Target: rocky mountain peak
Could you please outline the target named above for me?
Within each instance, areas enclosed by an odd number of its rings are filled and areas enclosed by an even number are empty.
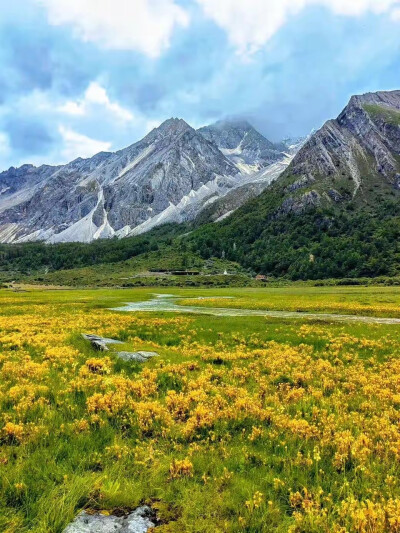
[[[177,205],[183,197],[193,194],[209,182],[216,183],[215,188],[219,187],[215,180],[233,177],[239,173],[237,167],[213,144],[208,142],[182,119],[172,117],[153,130],[140,141],[115,153],[102,152],[88,159],[77,158],[73,162],[60,167],[22,168],[0,175],[0,241],[10,242],[41,239],[49,242],[84,241],[128,234],[138,226],[162,213],[172,205]]]
[[[248,144],[251,139],[253,143],[257,143],[258,147],[273,149],[273,144],[269,141],[244,119],[226,119],[218,121],[212,125],[201,128],[198,130],[204,137],[213,142],[221,149],[236,149],[242,141]]]
[[[210,128],[217,130],[235,130],[250,131],[254,129],[254,128],[247,120],[238,118],[234,118],[232,119],[226,119],[220,120],[216,122],[210,126],[206,126],[206,128]]]
[[[42,166],[38,168],[26,166],[0,174],[0,242],[20,242],[43,240],[50,243],[76,241],[89,242],[96,239],[125,236],[145,232],[155,226],[169,222],[180,222],[194,219],[205,206],[209,206],[232,191],[238,189],[233,201],[226,204],[229,212],[240,205],[249,197],[245,191],[254,179],[257,183],[256,188],[249,187],[250,195],[261,191],[285,169],[290,159],[244,120],[223,121],[197,131],[180,118],[172,117],[150,132],[141,140],[117,152],[101,152],[88,159],[78,158],[68,164],[56,167]],[[223,206],[218,209],[219,214],[225,214]]]
[[[400,110],[400,90],[395,90],[393,91],[385,91],[371,92],[360,95],[355,95],[351,97],[348,106],[345,108],[347,109],[355,107],[361,107],[366,104],[372,104],[390,107],[391,108]]]
[[[166,120],[159,126],[149,133],[157,132],[158,135],[179,135],[185,132],[193,129],[187,122],[182,119],[178,118],[171,118]]]
[[[199,129],[198,132],[209,141],[214,143],[227,157],[237,165],[241,172],[248,174],[260,170],[268,165],[281,160],[284,158],[281,147],[276,146],[267,139],[245,120],[241,119],[228,119],[219,121],[211,125]]]

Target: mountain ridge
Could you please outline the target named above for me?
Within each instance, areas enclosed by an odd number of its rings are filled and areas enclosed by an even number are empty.
[[[114,152],[101,152],[90,158],[77,158],[72,162],[54,167],[25,165],[19,169],[12,168],[0,174],[0,242],[25,242],[35,240],[43,240],[50,243],[74,241],[88,242],[100,238],[121,237],[138,234],[165,222],[181,222],[195,218],[207,203],[213,202],[233,188],[242,185],[252,177],[241,177],[241,169],[214,144],[182,119],[170,118],[147,134],[143,139],[121,150]]]
[[[329,120],[310,138],[296,155],[284,175],[297,177],[292,186],[301,189],[309,187],[321,178],[333,185],[338,184],[343,190],[345,196],[355,196],[359,190],[363,188],[362,175],[369,174],[383,177],[390,184],[396,185],[400,178],[399,172],[400,136],[400,91],[381,92],[351,96],[348,104],[336,119]],[[399,124],[390,124],[386,118],[387,114],[394,115]],[[352,183],[352,189],[346,184],[345,180]]]
[[[400,276],[400,90],[353,96],[336,119],[329,120],[305,142],[301,149],[287,161],[268,166],[253,175],[236,174],[229,177],[236,184],[220,197],[204,196],[201,210],[195,209],[197,216],[180,225],[165,225],[143,236],[79,246],[63,244],[53,248],[42,244],[18,245],[18,254],[26,265],[32,262],[29,256],[31,248],[39,250],[41,267],[58,268],[58,254],[71,258],[71,265],[79,266],[79,254],[76,258],[73,250],[80,250],[89,265],[116,261],[118,255],[126,258],[137,257],[149,250],[156,250],[161,238],[165,250],[172,249],[176,258],[199,257],[204,261],[226,260],[239,264],[250,272],[257,272],[268,276],[295,280],[389,276]],[[184,205],[178,216],[193,208],[196,194],[191,192],[180,199]],[[13,247],[4,246],[0,252],[14,265]],[[282,164],[281,168],[272,180],[272,167]],[[221,153],[226,164],[233,164]],[[216,150],[218,146],[203,139]],[[103,250],[95,259],[96,250]],[[182,259],[181,264],[189,264]]]

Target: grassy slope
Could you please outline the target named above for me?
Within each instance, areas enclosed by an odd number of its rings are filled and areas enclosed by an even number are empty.
[[[386,123],[395,126],[400,126],[400,111],[395,110],[386,108],[382,106],[374,104],[365,104],[363,107],[373,119],[377,119],[382,120]]]
[[[26,273],[10,268],[0,271],[0,281],[6,284],[11,281],[22,281],[26,283],[36,283],[50,285],[110,287],[114,286],[118,287],[167,285],[214,285],[237,284],[245,285],[251,281],[250,277],[240,265],[231,261],[214,258],[207,260],[192,252],[183,250],[174,242],[170,245],[163,244],[158,250],[142,253],[124,261],[108,262],[77,268],[49,270],[43,266],[35,271]],[[198,276],[169,276],[156,272],[165,270],[176,271],[198,271],[204,275]],[[231,276],[223,276],[226,270]],[[111,246],[115,245],[111,241]]]
[[[78,269],[62,270],[46,274],[37,274],[29,276],[27,280],[38,283],[75,286],[94,286],[98,287],[107,286],[126,287],[145,286],[214,285],[236,284],[245,285],[251,281],[249,277],[237,263],[219,259],[205,260],[192,253],[180,253],[172,248],[160,251],[143,254],[126,261],[114,263],[102,264]],[[195,276],[173,276],[153,272],[158,270],[183,271],[187,270],[199,271],[203,275]],[[226,270],[230,276],[223,275]]]
[[[192,249],[198,251],[205,257],[219,256],[224,250],[227,258],[264,274],[293,279],[313,279],[389,275],[399,274],[399,259],[398,238],[400,234],[400,219],[398,215],[400,202],[399,192],[381,176],[371,170],[372,164],[363,159],[360,163],[362,185],[353,199],[354,182],[343,178],[321,178],[311,185],[291,193],[287,191],[287,186],[299,178],[290,174],[290,170],[267,191],[238,210],[229,218],[217,225],[207,225],[190,234],[188,238],[192,245]],[[321,204],[317,207],[305,209],[302,214],[285,213],[279,210],[284,200],[290,196],[296,199],[311,190],[316,190],[321,196]],[[337,189],[344,197],[340,202],[329,201],[325,195],[328,189]]]

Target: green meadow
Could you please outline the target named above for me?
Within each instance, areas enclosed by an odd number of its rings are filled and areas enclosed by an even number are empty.
[[[53,290],[22,286],[16,291],[0,290],[0,530],[9,533],[60,533],[82,509],[106,513],[127,513],[145,502],[153,508],[159,520],[156,532],[290,532],[294,533],[349,532],[379,533],[400,531],[400,406],[399,383],[400,325],[311,319],[300,316],[302,311],[375,317],[399,317],[400,287],[305,287],[200,289]],[[179,305],[297,311],[298,318],[254,316],[215,316],[186,313],[150,312],[115,312],[109,308],[152,299],[154,292],[180,296]],[[106,352],[96,352],[80,334],[93,333],[123,341]],[[145,363],[121,361],[116,351],[154,350],[160,355]]]

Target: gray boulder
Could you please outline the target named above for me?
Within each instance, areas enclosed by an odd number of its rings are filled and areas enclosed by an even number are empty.
[[[64,533],[146,533],[151,528],[155,527],[156,521],[154,514],[151,508],[147,506],[141,506],[128,515],[121,517],[111,515],[107,516],[99,514],[90,514],[84,511],[79,514],[76,518],[64,531]]]
[[[159,354],[155,352],[140,351],[136,352],[127,352],[123,351],[125,352],[118,352],[117,354],[119,358],[125,361],[145,362],[152,358],[152,357],[156,357],[160,355]]]
[[[114,339],[108,338],[106,338],[99,336],[91,334],[82,334],[83,338],[91,343],[94,349],[98,351],[108,351],[108,344],[123,344],[122,342]]]

